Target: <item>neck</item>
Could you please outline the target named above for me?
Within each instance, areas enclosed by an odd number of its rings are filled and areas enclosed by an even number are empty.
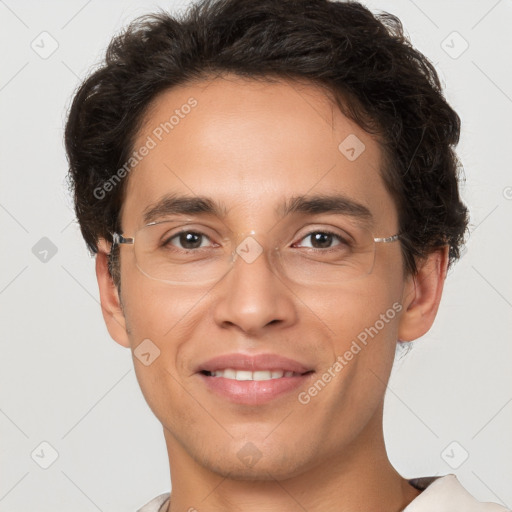
[[[375,510],[383,512],[400,512],[421,492],[408,484],[407,480],[401,477],[388,461],[382,430],[382,407],[349,446],[342,447],[317,465],[310,466],[292,477],[278,480],[268,473],[255,480],[237,480],[234,473],[221,474],[213,471],[193,459],[170,432],[164,429],[170,464],[172,487],[171,501],[168,512],[184,511],[233,512],[241,510],[245,512],[294,512],[301,509],[310,512],[332,511],[341,512],[365,512]]]

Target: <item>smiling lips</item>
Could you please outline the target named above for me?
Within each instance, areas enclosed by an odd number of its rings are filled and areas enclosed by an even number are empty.
[[[311,378],[314,370],[305,366],[297,361],[273,354],[261,354],[253,356],[245,354],[226,354],[212,359],[198,366],[196,372],[209,389],[234,403],[255,405],[264,403],[278,396],[291,391]]]

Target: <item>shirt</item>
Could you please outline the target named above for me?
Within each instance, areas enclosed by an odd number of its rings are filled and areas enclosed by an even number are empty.
[[[423,491],[401,512],[510,512],[510,510],[496,503],[483,502],[479,502],[466,491],[460,483],[454,473],[440,477],[422,477],[408,480],[411,486]],[[166,512],[169,501],[170,493],[165,493],[156,497],[136,512]]]

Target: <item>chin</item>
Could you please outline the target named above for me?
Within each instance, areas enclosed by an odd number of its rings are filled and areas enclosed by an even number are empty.
[[[312,461],[300,461],[295,451],[293,460],[283,453],[275,453],[274,456],[266,457],[261,454],[258,455],[255,450],[253,460],[244,461],[244,454],[251,452],[254,448],[250,446],[246,446],[244,451],[239,449],[238,453],[233,453],[233,457],[219,456],[221,454],[215,454],[211,457],[206,457],[199,463],[209,470],[223,477],[239,481],[282,481],[299,475],[307,470],[312,465]],[[246,443],[250,445],[253,443]]]
[[[295,475],[290,473],[290,468],[285,469],[275,464],[268,464],[250,468],[245,468],[235,464],[228,464],[222,465],[217,462],[216,464],[212,465],[206,464],[209,470],[225,478],[237,481],[268,481],[285,480]]]

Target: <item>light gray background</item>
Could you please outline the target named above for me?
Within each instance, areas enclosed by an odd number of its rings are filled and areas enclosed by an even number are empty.
[[[0,0],[0,171],[1,175],[0,206],[1,245],[0,258],[0,511],[134,511],[156,494],[169,490],[168,464],[161,428],[144,401],[136,381],[129,351],[118,346],[108,336],[100,311],[93,262],[86,251],[74,218],[65,180],[66,162],[62,141],[64,121],[73,91],[102,55],[110,38],[132,19],[159,6],[182,9],[188,2],[118,0],[107,2],[78,0],[45,2]],[[429,334],[415,343],[412,351],[396,363],[386,400],[385,434],[391,460],[403,477],[456,473],[464,486],[480,500],[501,502],[512,508],[512,337],[512,274],[510,270],[512,221],[512,175],[510,168],[512,97],[512,6],[510,1],[376,0],[365,3],[373,10],[388,10],[400,17],[413,43],[434,62],[445,85],[447,97],[462,118],[463,128],[459,152],[467,179],[462,193],[471,210],[472,233],[465,255],[450,273],[438,318]],[[39,240],[47,236],[58,250],[43,263]],[[51,56],[37,54],[52,49],[52,38],[59,46]],[[59,457],[46,469],[40,467],[51,463],[54,449]],[[465,41],[470,45],[459,57]]]

